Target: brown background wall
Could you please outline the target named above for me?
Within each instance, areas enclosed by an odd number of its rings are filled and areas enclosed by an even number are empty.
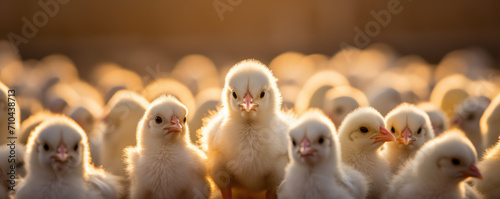
[[[229,12],[224,13],[224,21],[220,20],[211,0],[206,1],[156,0],[135,1],[129,0],[71,0],[66,5],[60,5],[58,13],[47,22],[27,44],[20,44],[19,49],[23,59],[34,58],[38,59],[49,54],[58,53],[66,54],[75,61],[82,73],[87,73],[86,69],[101,61],[115,61],[125,66],[140,69],[147,65],[172,65],[181,56],[191,53],[201,53],[207,55],[217,63],[237,61],[244,58],[254,57],[267,62],[280,53],[291,50],[306,53],[320,53],[331,55],[338,51],[340,41],[352,44],[355,36],[354,27],[364,28],[365,24],[374,20],[369,11],[387,9],[387,1],[335,0],[309,1],[287,0],[243,0]],[[382,28],[379,34],[371,38],[371,43],[385,42],[391,45],[402,54],[419,54],[431,62],[437,63],[447,52],[455,49],[476,46],[484,48],[498,60],[500,53],[500,0],[444,0],[440,1],[424,0],[401,0],[402,12],[392,16],[388,26]],[[0,39],[6,39],[9,32],[22,35],[23,17],[27,17],[31,21],[34,14],[42,10],[37,1],[19,0],[1,0],[0,5]],[[227,0],[218,0],[226,5],[230,5]]]

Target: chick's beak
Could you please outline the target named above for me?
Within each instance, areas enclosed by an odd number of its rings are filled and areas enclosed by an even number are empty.
[[[382,142],[395,141],[396,139],[385,127],[381,126],[379,127],[380,131],[380,135],[376,135],[371,137],[370,139],[375,139],[374,142],[374,143],[378,142]]]
[[[67,147],[64,143],[60,143],[57,147],[56,151],[57,151],[55,155],[52,156],[57,162],[64,163],[68,161],[69,157],[69,156],[67,152]]]
[[[410,131],[408,127],[406,127],[401,133],[401,137],[397,139],[399,142],[404,144],[405,145],[411,144],[413,141],[414,140],[410,140],[412,136],[412,132]]]
[[[243,99],[243,103],[239,105],[243,108],[242,109],[246,111],[246,112],[250,112],[251,110],[255,110],[255,108],[257,105],[253,103],[253,98],[251,94],[249,93],[251,92],[247,92],[244,97]]]
[[[303,139],[302,140],[300,144],[299,152],[300,156],[310,156],[314,154],[317,150],[313,148],[310,146],[310,142],[308,138],[307,137]]]
[[[483,178],[479,170],[474,163],[470,163],[472,164],[470,165],[468,170],[462,172],[462,173],[464,176],[465,177],[472,177],[480,179],[484,179]]]
[[[167,130],[167,133],[174,132],[180,132],[182,131],[182,127],[178,118],[174,115],[175,116],[172,116],[170,121],[171,123],[172,124],[164,128],[164,130]]]

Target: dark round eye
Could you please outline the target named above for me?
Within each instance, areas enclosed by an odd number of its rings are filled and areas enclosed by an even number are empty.
[[[469,113],[468,115],[467,113],[466,120],[473,120],[474,118],[474,114],[473,113]]]
[[[368,131],[368,129],[367,128],[363,126],[362,128],[361,126],[359,130],[363,133],[367,133]]]
[[[296,142],[292,137],[292,143],[294,147],[296,146]]]
[[[260,98],[263,98],[265,95],[265,91],[262,91],[260,95]]]
[[[339,114],[343,113],[343,108],[341,107],[337,107],[334,112],[337,114]]]
[[[324,138],[325,137],[321,136],[318,141],[319,144],[323,144],[324,142]]]
[[[156,116],[155,118],[155,122],[158,124],[162,123],[163,121],[163,120],[160,116]]]
[[[78,149],[79,144],[76,144],[74,147],[74,151],[77,151]]]
[[[44,144],[44,145],[43,147],[46,152],[47,150],[48,152],[49,148],[48,144]]]
[[[420,134],[422,130],[422,128],[419,128],[417,132],[417,134]]]
[[[394,127],[391,127],[391,132],[394,133],[395,133],[395,131]]]
[[[460,160],[456,158],[452,158],[451,161],[453,165],[459,165],[460,164]]]
[[[233,90],[232,95],[234,99],[237,99],[237,95]]]
[[[185,124],[187,120],[186,117],[184,117],[183,121]]]

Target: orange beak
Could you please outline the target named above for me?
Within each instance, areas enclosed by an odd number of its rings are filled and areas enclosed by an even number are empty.
[[[483,178],[479,170],[474,163],[471,163],[470,168],[469,166],[469,170],[465,171],[464,171],[461,173],[465,176],[463,177],[474,177],[479,179],[483,179]]]
[[[371,137],[370,139],[375,139],[374,142],[374,143],[378,142],[382,142],[395,141],[396,139],[385,127],[381,126],[379,127],[380,131],[380,135],[376,135]]]
[[[247,92],[244,97],[243,99],[243,103],[239,105],[243,108],[242,109],[248,112],[250,112],[252,110],[257,110],[254,108],[258,106],[258,105],[253,103],[253,99],[252,95],[248,92]]]
[[[399,141],[399,142],[404,144],[405,145],[411,144],[413,141],[414,140],[410,140],[412,136],[412,132],[410,131],[408,127],[406,127],[401,133],[401,138],[396,139]]]
[[[168,131],[167,132],[167,133],[174,132],[181,132],[182,130],[182,125],[181,127],[180,122],[178,118],[174,115],[171,118],[171,125],[168,126],[163,129]]]
[[[310,142],[308,138],[306,137],[301,141],[299,151],[300,156],[310,156],[314,154],[317,150],[315,149],[310,146]]]
[[[61,142],[57,147],[57,152],[56,154],[52,156],[57,162],[64,163],[68,161],[69,157],[69,156],[67,152],[67,146]]]

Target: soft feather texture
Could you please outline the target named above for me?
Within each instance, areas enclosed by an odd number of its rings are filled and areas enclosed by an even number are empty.
[[[136,130],[139,122],[148,107],[149,103],[146,99],[133,91],[121,90],[116,93],[109,101],[106,108],[106,114],[104,119],[105,125],[101,135],[102,141],[100,152],[101,163],[106,170],[116,175],[126,177],[125,164],[123,158],[123,151],[127,146],[136,146]]]
[[[266,66],[255,60],[244,60],[233,67],[226,76],[226,82],[222,94],[223,107],[215,114],[205,121],[205,125],[201,130],[201,142],[209,160],[208,165],[209,173],[219,188],[240,187],[248,191],[255,192],[267,190],[268,194],[275,195],[278,186],[284,175],[284,168],[288,162],[286,132],[288,128],[288,118],[280,111],[281,105],[281,97],[276,85],[276,81],[271,72]],[[243,110],[242,99],[246,95],[253,96],[254,109],[247,111]]]
[[[446,114],[439,108],[436,105],[429,102],[419,103],[418,107],[427,113],[430,119],[435,135],[436,136],[440,135],[440,134],[449,129],[449,120]]]
[[[352,111],[359,107],[365,107],[369,105],[368,99],[363,92],[353,87],[347,86],[340,86],[331,89],[326,92],[324,101],[323,110],[328,117],[332,120],[335,126],[340,126],[344,118]]]
[[[489,149],[485,154],[482,161],[480,161],[478,167],[483,174],[483,180],[477,179],[472,179],[474,186],[478,191],[484,195],[485,199],[496,199],[500,198],[500,172],[497,171],[500,167],[500,141],[495,146]]]
[[[385,197],[389,199],[406,198],[481,198],[483,197],[465,182],[469,175],[465,175],[463,172],[468,171],[472,165],[476,165],[477,159],[474,147],[464,134],[458,130],[451,130],[428,142],[417,152],[414,159],[410,160],[391,181],[390,188]]]
[[[460,104],[455,110],[454,116],[451,119],[451,125],[462,130],[465,134],[471,141],[474,145],[480,159],[484,151],[484,144],[482,135],[480,127],[480,121],[481,117],[488,106],[490,102],[488,98],[482,97],[469,97]]]
[[[137,131],[137,146],[131,147],[125,149],[127,165],[127,171],[131,182],[130,193],[131,199],[154,198],[208,198],[211,194],[211,187],[207,177],[207,173],[205,165],[206,158],[189,140],[189,131],[186,121],[188,111],[186,107],[172,96],[161,96],[151,103],[140,122]],[[175,126],[180,126],[177,132],[169,129]]]
[[[10,195],[16,192],[10,191],[9,187],[11,187],[15,190],[17,190],[19,183],[26,173],[24,157],[26,152],[26,148],[24,145],[15,143],[16,145],[5,145],[0,147],[0,163],[0,198],[4,198],[6,199],[10,197]],[[17,184],[11,184],[11,179],[11,175],[15,175],[15,179],[13,181]],[[13,166],[16,168],[14,170],[15,174],[10,174]],[[15,147],[11,149],[11,146]]]
[[[386,159],[379,154],[379,152],[383,144],[387,141],[394,141],[395,139],[385,128],[385,124],[382,115],[372,107],[358,108],[347,116],[339,129],[338,135],[341,148],[342,161],[347,165],[351,166],[359,171],[366,176],[369,183],[369,191],[368,198],[380,198],[387,189],[391,174],[389,164]],[[380,138],[384,139],[376,142],[374,142]]]
[[[386,128],[392,132],[396,138],[398,142],[389,142],[384,145],[384,149],[381,154],[389,161],[392,173],[396,173],[400,166],[406,161],[412,157],[423,144],[434,137],[434,132],[428,115],[422,110],[410,104],[404,103],[388,113],[385,119]],[[404,144],[403,139],[404,139],[403,132],[410,135],[408,139],[409,143]],[[405,132],[405,129],[410,131]]]
[[[318,110],[309,110],[301,116],[297,122],[291,126],[289,136],[289,156],[291,160],[286,169],[286,176],[279,189],[279,198],[365,198],[368,190],[368,188],[365,178],[361,173],[342,163],[341,158],[339,142],[336,136],[335,127],[329,119]],[[306,150],[315,151],[307,155],[304,154]]]
[[[27,198],[119,198],[121,190],[119,183],[119,179],[111,174],[107,174],[104,170],[95,168],[91,163],[87,137],[81,128],[71,119],[61,116],[56,116],[40,124],[33,132],[28,140],[26,160],[27,175],[20,187],[15,193],[15,197],[20,199]]]

